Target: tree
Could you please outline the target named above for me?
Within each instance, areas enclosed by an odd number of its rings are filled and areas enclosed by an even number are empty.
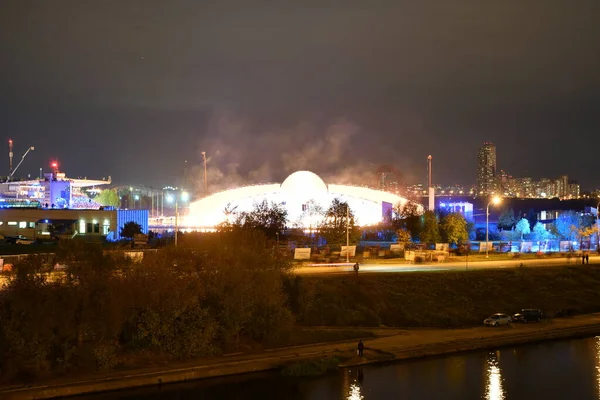
[[[516,225],[515,228],[515,232],[519,235],[521,240],[522,240],[524,235],[526,235],[530,233],[530,226],[529,222],[526,218],[522,218]]]
[[[581,226],[581,220],[578,214],[574,211],[567,211],[560,214],[553,224],[553,230],[555,234],[561,238],[572,240],[577,240],[578,232]]]
[[[118,194],[116,190],[112,189],[105,189],[98,194],[93,200],[95,201],[103,206],[108,206],[118,208],[120,205],[120,199]]]
[[[436,243],[440,242],[441,238],[439,230],[439,225],[436,214],[432,211],[426,211],[423,216],[423,228],[420,234],[420,238],[421,242],[428,243]]]
[[[549,239],[550,235],[543,223],[537,222],[534,226],[533,230],[533,234],[534,240],[540,241]]]
[[[536,223],[538,222],[537,218],[537,214],[534,209],[530,209],[526,215],[525,218],[529,221],[530,227],[535,227]]]
[[[468,229],[467,222],[462,214],[458,213],[450,213],[442,217],[440,227],[442,240],[451,244],[455,244],[457,245],[468,241]]]
[[[137,223],[133,221],[132,221],[125,223],[123,227],[121,228],[120,235],[125,238],[132,239],[133,239],[136,234],[141,234],[142,232],[142,226]]]
[[[325,215],[326,211],[322,206],[313,200],[309,200],[306,204],[303,205],[303,211],[302,213],[294,224],[296,227],[303,228],[308,228],[315,229],[318,225],[323,219]]]
[[[271,202],[270,205],[267,200],[254,204],[254,208],[250,211],[237,214],[237,219],[234,225],[245,228],[262,231],[268,238],[275,238],[277,234],[283,230],[287,223],[287,210],[282,205]]]
[[[400,243],[407,243],[411,241],[412,240],[410,232],[406,229],[405,228],[401,228],[396,231],[397,237],[397,242]]]
[[[504,209],[500,215],[498,221],[498,228],[501,230],[510,230],[514,227],[515,223],[515,214],[513,209]]]
[[[421,226],[421,215],[418,206],[415,202],[410,201],[403,204],[398,203],[392,208],[391,223],[396,232],[401,229],[408,231],[413,239],[415,239],[419,237]]]
[[[323,237],[329,245],[346,245],[346,231],[348,226],[349,234],[349,240],[350,244],[356,244],[360,239],[360,232],[355,223],[355,217],[347,202],[343,202],[336,198],[333,201],[325,213],[325,217],[321,224],[320,231]]]

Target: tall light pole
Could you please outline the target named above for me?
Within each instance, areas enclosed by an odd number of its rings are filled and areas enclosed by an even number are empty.
[[[486,207],[486,259],[489,258],[489,210],[490,204],[498,205],[501,201],[501,198],[498,196],[494,196],[488,203]]]
[[[175,224],[174,243],[177,248],[178,242],[179,214],[178,205],[180,200],[184,202],[188,200],[189,196],[187,192],[179,192],[181,193],[177,193],[174,199],[175,203]],[[173,200],[173,197],[168,196],[167,200],[170,202],[174,201]]]
[[[206,152],[202,151],[201,153],[203,157],[204,177],[204,195],[207,196],[208,196],[208,192],[207,175],[207,165]]]
[[[347,201],[346,204],[346,247],[347,245],[346,254],[346,261],[348,264],[349,260],[349,205]]]

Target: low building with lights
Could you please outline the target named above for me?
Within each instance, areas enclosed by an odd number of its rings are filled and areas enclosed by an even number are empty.
[[[281,183],[249,186],[228,190],[211,195],[189,205],[189,214],[183,223],[188,227],[207,228],[214,227],[227,220],[227,212],[250,211],[256,204],[266,200],[285,207],[288,214],[288,226],[304,228],[316,227],[322,220],[323,214],[335,199],[348,203],[358,225],[364,226],[377,224],[387,217],[396,205],[404,206],[409,200],[401,196],[385,191],[356,186],[327,184],[317,175],[308,171],[299,171],[290,175]],[[423,213],[423,205],[417,205],[418,210]]]
[[[140,225],[143,233],[148,234],[148,210],[72,209],[52,209],[36,208],[36,202],[30,202],[31,207],[22,206],[11,208],[0,208],[0,235],[6,237],[23,236],[30,239],[73,238],[77,237],[105,239],[112,241],[121,240],[120,231],[127,222],[134,222]]]

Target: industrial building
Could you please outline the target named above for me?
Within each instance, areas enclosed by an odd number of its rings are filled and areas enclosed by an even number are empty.
[[[7,237],[21,236],[32,239],[71,238],[77,237],[96,238],[105,238],[112,241],[121,239],[120,231],[127,222],[134,222],[140,225],[143,233],[148,234],[148,210],[70,209],[53,209],[16,207],[18,208],[0,208],[0,235]]]

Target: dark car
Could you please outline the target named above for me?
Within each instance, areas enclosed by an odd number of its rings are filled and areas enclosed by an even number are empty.
[[[520,322],[524,323],[533,322],[540,322],[544,317],[543,313],[538,309],[522,309],[519,313],[515,314],[512,318],[513,322]]]

